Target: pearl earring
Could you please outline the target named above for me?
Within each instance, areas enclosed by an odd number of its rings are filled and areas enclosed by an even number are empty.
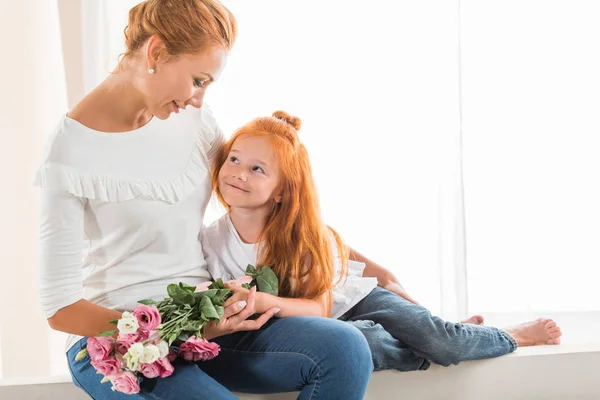
[[[149,68],[148,71],[149,74],[154,74],[155,70],[154,68]]]

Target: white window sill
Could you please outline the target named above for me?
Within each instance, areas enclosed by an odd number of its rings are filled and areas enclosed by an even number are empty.
[[[446,368],[434,365],[427,371],[406,372],[388,371],[374,373],[365,400],[393,399],[402,394],[402,398],[475,400],[533,399],[596,399],[600,398],[600,385],[598,381],[598,370],[600,370],[600,342],[596,343],[566,344],[558,346],[542,346],[521,348],[512,354],[494,359],[464,362],[459,365]],[[22,398],[78,400],[88,398],[72,384],[69,376],[54,376],[52,377],[32,377],[0,379],[0,398]],[[298,394],[288,393],[277,395],[239,395],[241,400],[294,400]]]

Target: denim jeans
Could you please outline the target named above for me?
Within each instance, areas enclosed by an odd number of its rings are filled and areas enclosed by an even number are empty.
[[[75,355],[88,343],[85,338],[76,343],[67,353],[68,360],[74,383],[95,399],[166,399],[181,400],[190,399],[223,400],[238,399],[229,390],[248,393],[271,393],[300,391],[299,399],[358,400],[363,398],[373,367],[370,350],[364,336],[357,328],[338,320],[312,317],[291,317],[270,320],[261,330],[236,333],[220,337],[213,340],[221,345],[221,352],[217,357],[209,361],[194,363],[176,360],[174,375],[163,379],[145,379],[141,385],[141,392],[137,395],[126,395],[112,391],[110,383],[100,384],[101,377],[90,364],[89,355],[80,361],[74,361]]]
[[[339,318],[358,328],[366,338],[371,350],[375,370],[397,369],[401,371],[424,370],[428,368],[431,362],[445,366],[463,361],[496,357],[510,353],[516,349],[517,343],[511,336],[497,328],[449,322],[432,315],[426,308],[414,304],[395,294],[377,286],[368,296]]]

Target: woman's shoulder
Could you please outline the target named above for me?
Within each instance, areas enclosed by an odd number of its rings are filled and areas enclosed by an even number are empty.
[[[143,127],[134,131],[119,133],[107,133],[94,130],[64,114],[47,141],[35,178],[35,186],[55,190],[64,190],[78,197],[110,202],[127,201],[141,196],[175,204],[201,188],[205,191],[210,168],[209,155],[219,132],[213,114],[207,109],[188,109],[165,120],[159,120],[155,117]]]

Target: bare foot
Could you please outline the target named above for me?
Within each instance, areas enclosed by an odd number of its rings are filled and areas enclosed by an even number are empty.
[[[556,345],[560,344],[560,338],[562,335],[560,328],[552,319],[541,319],[520,324],[516,326],[504,329],[503,330],[511,335],[517,342],[518,346],[552,345]]]
[[[484,320],[483,316],[479,315],[474,315],[464,320],[460,321],[462,324],[466,324],[483,325],[484,321]]]

